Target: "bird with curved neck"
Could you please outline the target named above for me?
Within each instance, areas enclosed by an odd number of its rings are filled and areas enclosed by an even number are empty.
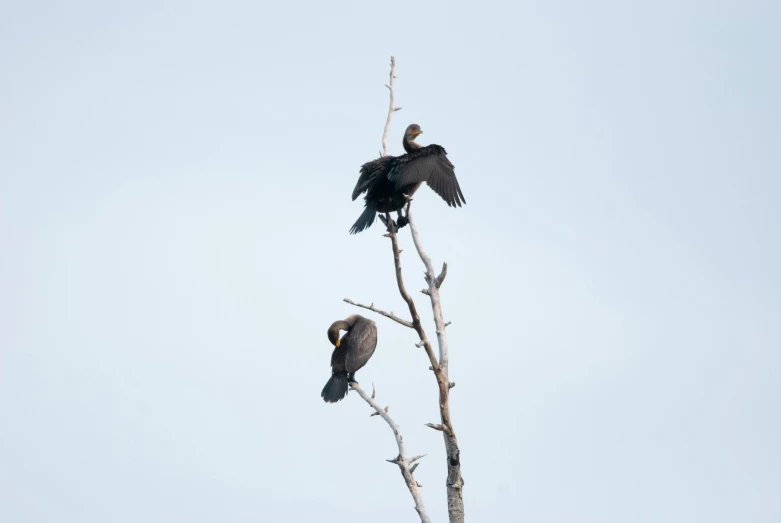
[[[406,154],[397,157],[385,156],[364,164],[360,170],[360,175],[352,194],[353,201],[361,194],[365,193],[365,209],[350,230],[351,235],[370,228],[379,212],[381,219],[389,229],[403,227],[408,221],[401,211],[408,203],[410,198],[425,181],[449,206],[456,207],[466,203],[455,175],[453,164],[448,160],[445,148],[435,144],[422,146],[414,140],[423,132],[418,124],[410,124],[405,131],[402,142]],[[396,212],[399,221],[388,223],[382,214]]]
[[[343,320],[339,320],[332,323],[327,332],[329,342],[335,347],[331,359],[332,375],[324,387],[321,396],[325,402],[332,403],[339,401],[346,396],[350,382],[355,382],[355,373],[365,365],[374,353],[377,343],[377,331],[376,324],[371,320],[359,315],[352,315]],[[341,331],[347,332],[340,338]]]
[[[405,132],[402,142],[403,147],[406,152],[410,153],[423,147],[414,141],[416,137],[423,133],[419,125],[413,124],[408,126]]]
[[[352,325],[346,320],[339,320],[332,323],[327,332],[328,338],[332,345],[338,348],[341,344],[340,335],[341,331],[348,331]],[[352,315],[348,320],[353,318]]]

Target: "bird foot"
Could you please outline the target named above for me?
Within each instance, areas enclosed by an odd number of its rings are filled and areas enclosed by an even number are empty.
[[[384,216],[383,215],[379,215],[379,217],[382,222],[386,227],[387,232],[390,233],[395,233],[398,229],[397,223],[391,219],[390,220]]]
[[[409,221],[406,216],[399,216],[396,223],[397,223],[397,228],[400,229],[407,225]]]

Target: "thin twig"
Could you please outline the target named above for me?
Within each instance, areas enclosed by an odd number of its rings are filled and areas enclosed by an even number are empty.
[[[390,77],[389,84],[385,84],[389,90],[390,96],[389,105],[389,109],[382,137],[383,151],[382,156],[389,156],[388,137],[392,114],[401,109],[394,106],[394,79],[396,78],[395,73],[395,57],[391,56],[391,62]]]
[[[399,466],[402,475],[409,489],[415,503],[415,508],[419,515],[422,523],[431,523],[426,511],[421,494],[419,490],[419,485],[415,480],[412,474],[414,469],[410,465],[424,456],[416,456],[411,459],[407,458],[404,442],[398,426],[388,413],[388,408],[382,408],[357,383],[353,382],[350,385],[353,390],[357,392],[360,397],[369,404],[374,411],[373,415],[380,415],[392,429],[397,444],[399,455],[394,459],[388,461]]]
[[[413,323],[395,316],[391,311],[390,313],[380,309],[374,307],[373,303],[368,306],[363,304],[357,303],[345,297],[344,301],[349,304],[375,312],[388,318],[406,327],[414,329]]]

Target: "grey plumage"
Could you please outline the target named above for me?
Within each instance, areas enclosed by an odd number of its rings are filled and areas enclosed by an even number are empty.
[[[377,330],[375,322],[359,315],[353,315],[343,320],[334,322],[328,330],[328,338],[334,345],[338,344],[333,351],[331,359],[332,375],[323,389],[321,396],[326,402],[333,403],[341,400],[346,396],[349,382],[355,381],[355,373],[367,363],[375,351],[377,343]],[[339,332],[344,330],[348,331],[339,340]]]

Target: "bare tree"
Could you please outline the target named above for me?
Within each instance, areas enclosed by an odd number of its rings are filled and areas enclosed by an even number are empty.
[[[396,228],[391,225],[388,232],[385,236],[390,238],[393,253],[397,285],[401,296],[407,304],[412,320],[409,321],[370,305],[364,305],[345,298],[347,303],[375,312],[417,332],[420,341],[415,346],[424,349],[428,357],[437,383],[440,414],[440,423],[428,423],[427,427],[443,432],[447,461],[447,498],[449,518],[450,523],[464,523],[464,512],[462,490],[464,483],[460,468],[460,452],[450,415],[449,394],[455,383],[449,381],[448,366],[448,348],[446,328],[449,324],[444,322],[439,290],[447,274],[447,264],[444,263],[440,274],[436,275],[433,263],[423,248],[419,232],[410,211],[409,198],[406,211],[413,242],[426,270],[424,274],[427,287],[421,291],[429,297],[433,313],[439,352],[438,359],[422,324],[414,302],[406,290],[403,278]],[[398,427],[387,415],[387,409],[381,412],[378,406],[370,401],[367,395],[356,387],[359,393],[392,428],[396,436],[399,449],[399,457],[390,461],[398,464],[416,503],[416,508],[424,522],[428,520],[416,487],[419,486],[412,477],[416,465],[410,466],[413,460],[405,459],[401,436],[398,432]],[[389,154],[387,140],[392,114],[401,109],[394,106],[395,57],[391,57],[390,83],[386,84],[390,92],[390,103],[382,140],[384,157]],[[391,216],[386,213],[387,223],[392,224]]]

